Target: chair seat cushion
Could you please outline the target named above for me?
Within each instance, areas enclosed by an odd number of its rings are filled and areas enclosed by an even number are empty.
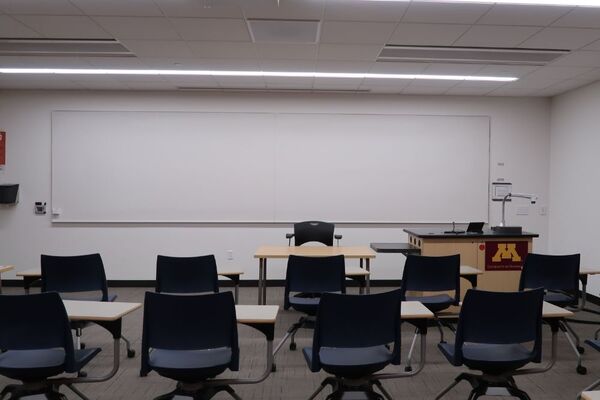
[[[303,294],[298,294],[294,295],[289,295],[289,302],[292,308],[300,312],[305,313],[309,315],[316,315],[320,301],[320,297],[310,297]]]
[[[544,296],[544,300],[552,304],[556,305],[560,307],[564,307],[577,305],[578,299],[565,293],[555,292],[547,292]]]
[[[519,368],[527,364],[533,360],[532,352],[522,345],[518,344],[489,344],[465,343],[463,346],[463,364],[472,369],[479,370],[487,373],[496,374],[511,371]],[[438,347],[447,359],[454,365],[462,365],[456,360],[455,353],[455,348],[454,344],[444,343],[439,343]]]
[[[391,362],[392,354],[384,345],[368,347],[354,348],[320,347],[319,357],[322,368],[327,372],[334,375],[343,377],[352,378],[362,377],[370,375],[384,368]],[[304,348],[303,353],[309,366],[312,364],[312,348]]]
[[[232,359],[232,348],[225,347],[221,348],[200,350],[180,350],[152,349],[149,356],[149,366],[161,375],[175,380],[187,382],[194,382],[213,377],[221,373],[227,369]]]
[[[406,299],[408,301],[419,301],[424,305],[432,312],[436,312],[444,310],[454,304],[455,299],[447,294],[437,294],[439,295],[423,296],[407,296]]]
[[[26,350],[9,350],[0,354],[0,374],[16,380],[33,380],[44,379],[64,372],[65,352],[63,348],[56,348],[54,349]]]

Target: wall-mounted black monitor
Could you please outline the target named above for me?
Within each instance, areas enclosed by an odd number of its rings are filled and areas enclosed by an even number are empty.
[[[17,203],[18,195],[19,184],[0,184],[0,204],[13,204]]]

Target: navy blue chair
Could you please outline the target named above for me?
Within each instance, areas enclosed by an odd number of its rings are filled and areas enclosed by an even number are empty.
[[[519,283],[519,290],[523,290],[540,287],[545,289],[544,300],[557,306],[565,308],[578,306],[580,294],[579,284],[580,254],[560,255],[548,255],[529,253],[524,261]],[[559,321],[559,327],[565,335],[577,358],[577,364],[576,371],[580,374],[586,374],[587,370],[582,364],[581,354],[585,351],[580,344],[580,339],[578,335],[566,320]]]
[[[359,398],[378,399],[382,397],[373,390],[374,384],[388,400],[392,400],[392,396],[386,391],[375,374],[390,364],[400,365],[401,333],[401,294],[399,290],[389,292],[369,295],[346,295],[325,293],[322,296],[316,318],[314,337],[312,347],[303,348],[303,353],[311,372],[318,372],[322,369],[333,376],[325,379],[309,399],[314,398],[329,384],[334,392],[326,398],[337,399],[346,398],[343,393],[354,392],[361,392],[367,396]]]
[[[109,294],[104,267],[100,254],[95,254],[72,256],[63,256],[41,255],[41,268],[42,292],[54,291],[59,293],[63,299],[74,300],[114,302],[118,296]],[[81,340],[82,330],[88,323],[73,323],[72,325],[76,332],[76,348],[80,349],[82,345]],[[128,338],[121,336],[127,347],[127,357],[133,358],[135,353]]]
[[[175,257],[158,255],[156,267],[156,292],[163,293],[185,293],[189,294],[210,292],[215,293],[219,292],[218,278],[216,261],[214,255],[209,255],[193,257]]]
[[[295,335],[300,328],[314,328],[314,317],[317,312],[322,293],[345,293],[345,261],[343,255],[323,257],[310,257],[290,255],[288,259],[284,297],[284,306],[286,310],[291,308],[304,314],[299,321],[290,327],[284,337],[274,350],[276,354],[283,344],[291,337],[290,350],[296,350]]]
[[[208,399],[218,392],[226,391],[236,399],[240,398],[230,386],[217,383],[211,386],[211,379],[227,370],[237,371],[239,367],[239,350],[235,306],[232,294],[228,292],[213,294],[181,296],[147,292],[145,296],[142,341],[141,374],[145,375],[154,370],[160,375],[178,382],[176,390],[155,399],[170,399],[177,395],[192,397],[196,399]]]
[[[48,378],[61,374],[77,372],[100,352],[100,348],[90,348],[83,350],[74,350],[69,320],[60,296],[54,292],[30,295],[0,295],[0,308],[2,312],[2,322],[0,326],[0,358],[0,374],[14,380],[20,380],[22,384],[12,384],[5,387],[0,394],[2,399],[10,394],[11,399],[41,394],[50,399],[68,399],[58,391],[58,386],[63,383],[81,397],[85,398],[73,385],[77,379],[62,378],[60,382]]]
[[[513,375],[518,374],[534,373],[540,371],[533,369],[529,371],[521,368],[532,362],[540,364],[542,355],[542,310],[545,292],[540,288],[521,292],[492,292],[477,290],[468,290],[462,304],[458,322],[455,343],[439,343],[438,348],[453,366],[465,366],[473,370],[480,370],[483,374],[461,373],[450,385],[437,395],[436,399],[440,399],[450,390],[460,382],[464,380],[471,384],[472,389],[469,399],[473,400],[486,394],[490,388],[504,388],[510,396],[514,396],[524,400],[530,400],[529,396],[516,385]]]
[[[460,301],[460,254],[447,256],[431,256],[407,255],[404,267],[401,290],[402,301],[418,301],[424,304],[434,314],[445,310],[454,305],[459,305]],[[417,328],[408,353],[406,370],[411,371],[411,360],[418,333]],[[445,342],[442,322],[435,316],[435,323],[440,333],[441,343]],[[407,295],[407,292],[434,292],[430,294],[415,296]]]
[[[339,240],[342,239],[342,235],[334,235],[335,226],[334,224],[321,221],[305,221],[294,224],[294,233],[285,234],[290,246],[293,237],[295,246],[300,246],[309,242],[318,242],[328,246],[333,246],[334,237],[339,245]]]

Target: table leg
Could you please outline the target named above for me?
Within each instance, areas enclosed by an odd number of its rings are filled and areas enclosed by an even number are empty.
[[[263,305],[267,304],[267,260],[266,257],[263,261],[263,292],[262,297]]]
[[[366,274],[366,294],[370,294],[370,272],[367,276]],[[370,259],[368,258],[365,259],[366,265],[365,263],[366,269],[369,273],[370,271]],[[361,260],[361,265],[362,263],[362,258]]]
[[[259,257],[259,262],[258,281],[257,287],[258,291],[258,305],[262,305],[262,281],[263,259]]]

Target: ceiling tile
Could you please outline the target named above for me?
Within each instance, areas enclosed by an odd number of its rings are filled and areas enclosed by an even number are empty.
[[[273,59],[269,59],[259,58],[260,69],[267,71],[315,71],[316,60],[289,60]]]
[[[155,0],[155,2],[161,9],[166,16],[171,17],[191,17],[214,18],[243,18],[242,10],[237,0],[199,0],[195,1],[185,0]]]
[[[334,44],[321,44],[319,46],[317,55],[319,60],[352,60],[375,61],[382,48],[380,45],[356,45]]]
[[[527,76],[514,82],[510,82],[503,86],[503,88],[512,89],[543,89],[558,83],[561,79],[554,79],[542,77],[531,77]]]
[[[287,44],[265,43],[259,43],[255,45],[260,58],[273,59],[289,59],[291,60],[296,59],[301,60],[312,59],[316,58],[318,46],[315,44]]]
[[[90,66],[85,59],[74,57],[63,57],[41,56],[0,56],[0,65],[7,67],[49,68],[85,68]],[[43,79],[42,74],[38,78]]]
[[[178,88],[171,83],[167,82],[124,82],[129,89],[133,90],[156,91],[172,90],[176,90]]]
[[[443,89],[447,90],[455,86],[460,83],[459,81],[449,80],[421,80],[413,79],[407,88],[428,88],[432,87],[438,89]]]
[[[151,41],[137,40],[124,40],[122,42],[125,47],[134,53],[137,57],[169,58],[192,58],[193,54],[192,53],[184,41],[161,41],[155,40]]]
[[[559,80],[576,78],[577,76],[582,74],[593,70],[593,68],[587,67],[571,67],[545,66],[547,67],[542,67],[526,76],[527,79],[531,78],[542,79],[550,79]]]
[[[586,28],[600,28],[600,8],[578,7],[570,12],[553,23],[552,26],[563,27]]]
[[[368,62],[352,61],[324,61],[318,60],[315,65],[315,70],[319,72],[338,72],[361,73],[367,73],[370,68],[372,63]]]
[[[519,78],[528,74],[540,68],[541,67],[535,66],[528,66],[506,65],[486,65],[479,71],[473,75],[484,76],[516,77]]]
[[[187,44],[195,57],[202,58],[245,58],[256,59],[258,56],[254,43],[214,41],[188,41]]]
[[[220,86],[217,80],[211,77],[205,77],[199,76],[195,77],[187,76],[170,76],[166,77],[166,81],[177,87],[205,87],[216,88]]]
[[[413,80],[407,79],[377,79],[367,78],[362,81],[361,88],[387,88],[391,91],[400,91],[407,86],[413,82]]]
[[[355,22],[326,22],[322,24],[320,42],[325,43],[367,44],[378,44],[383,45],[387,42],[394,29],[395,24],[391,23]]]
[[[585,86],[593,82],[593,80],[571,79],[569,80],[565,80],[548,87],[548,88],[542,90],[539,94],[544,95],[554,95],[568,91]]]
[[[41,90],[50,89],[84,89],[81,85],[70,81],[63,76],[37,76],[33,75],[23,76],[17,76],[14,75],[10,76],[0,76],[0,89],[43,89]]]
[[[179,57],[156,57],[151,56],[147,57],[143,57],[139,58],[142,63],[153,69],[201,69],[199,70],[207,69],[211,69],[210,60],[208,59],[203,59]]]
[[[90,18],[86,16],[51,16],[25,15],[16,17],[19,21],[38,32],[44,36],[50,38],[70,38],[85,39],[108,38],[112,38],[110,34],[106,32]]]
[[[480,4],[445,3],[431,2],[411,2],[409,7],[404,16],[402,22],[442,23],[473,24],[492,7],[490,5]]]
[[[491,91],[487,96],[503,96],[518,97],[535,96],[536,93],[539,92],[539,89],[533,88],[520,88],[502,87],[498,89]]]
[[[314,78],[294,78],[272,77],[265,77],[264,80],[269,88],[269,85],[276,86],[279,88],[285,87],[285,85],[289,85],[290,87],[301,88],[312,88]]]
[[[219,19],[197,18],[173,18],[171,20],[175,28],[180,34],[182,38],[186,40],[222,41],[250,41],[250,37],[246,23],[241,19]]]
[[[413,95],[442,95],[449,89],[444,87],[428,86],[420,86],[416,87],[409,85],[401,91],[402,94]]]
[[[41,35],[10,16],[4,15],[0,15],[0,37],[11,38],[34,38],[41,37]]]
[[[572,7],[548,6],[539,6],[495,4],[482,18],[477,21],[478,24],[505,25],[547,26],[574,8]]]
[[[600,51],[600,40],[598,40],[583,48],[585,50],[596,51]]]
[[[322,78],[315,78],[314,81],[313,87],[318,89],[351,90],[357,90],[363,81],[363,79],[344,79]]]
[[[488,87],[468,87],[456,86],[452,88],[445,92],[446,95],[456,95],[481,96],[485,95],[489,93],[493,90]]]
[[[449,24],[426,24],[400,23],[396,28],[388,42],[389,44],[406,45],[449,46],[465,32],[469,29],[469,25]]]
[[[250,78],[228,77],[218,77],[217,81],[220,87],[233,89],[237,88],[250,89],[266,89],[266,84],[264,79],[258,78]]]
[[[539,48],[562,49],[578,49],[599,39],[600,39],[600,29],[586,29],[564,28],[551,27],[544,29],[529,39],[522,43],[519,47],[524,48]]]
[[[81,59],[87,62],[90,66],[102,68],[121,69],[143,69],[151,67],[143,61],[143,59],[135,57],[85,57]]]
[[[374,62],[369,72],[372,73],[409,74],[418,74],[423,72],[430,65],[427,63],[403,62]]]
[[[0,0],[0,10],[7,14],[25,14],[48,15],[82,15],[81,10],[74,6],[67,0],[54,0],[50,1],[46,0]]]
[[[241,0],[240,3],[246,18],[284,19],[304,19],[321,20],[324,10],[324,0],[284,0],[279,2],[272,0]]]
[[[85,14],[95,16],[163,16],[161,11],[152,0],[74,0],[70,0],[74,5],[83,10]]]
[[[180,38],[177,32],[167,18],[161,17],[95,17],[94,20],[104,28],[108,32],[116,38],[121,40],[125,39],[164,40],[175,40]]]
[[[422,72],[428,74],[451,75],[472,75],[477,73],[481,70],[483,66],[478,64],[463,64],[441,63],[432,63]]]
[[[588,79],[594,81],[600,80],[600,68],[596,68],[589,71],[587,72],[577,76],[577,79]]]
[[[366,21],[389,22],[397,22],[401,19],[408,7],[409,3],[399,2],[372,2],[361,0],[329,0],[326,5],[325,10],[325,15],[324,19],[327,21]]]
[[[487,47],[515,47],[539,31],[541,28],[535,27],[509,26],[475,25],[459,38],[453,45],[458,46]]]
[[[208,63],[210,69],[219,70],[258,70],[260,65],[258,59],[220,59],[216,58],[214,59],[207,59]]]
[[[573,53],[566,55],[560,58],[556,61],[551,64],[551,66],[568,66],[591,67],[600,67],[600,52],[588,51],[578,51]]]

